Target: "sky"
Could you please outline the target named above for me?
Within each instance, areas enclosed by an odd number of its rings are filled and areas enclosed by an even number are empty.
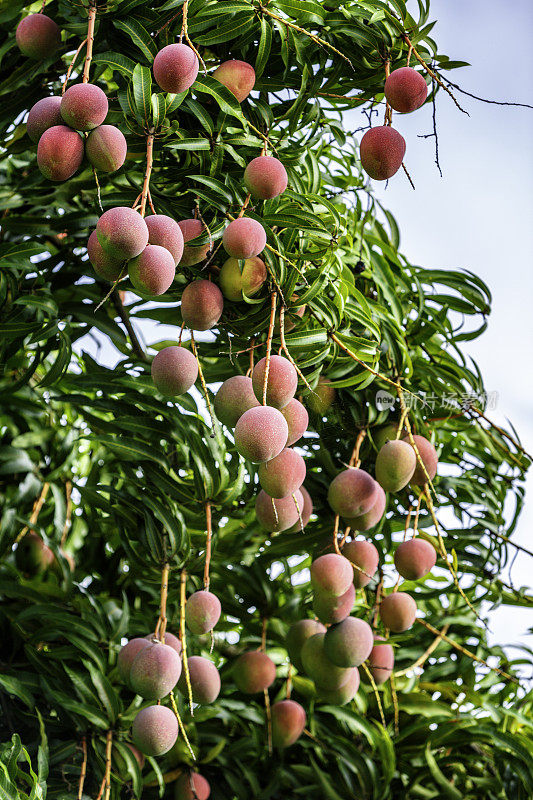
[[[487,390],[498,392],[498,407],[489,414],[495,423],[513,422],[527,451],[533,453],[533,373],[531,356],[533,341],[533,193],[530,186],[533,175],[533,109],[483,104],[458,95],[469,116],[460,113],[448,96],[440,91],[437,104],[437,119],[442,179],[434,164],[434,140],[417,138],[432,131],[431,106],[425,107],[414,114],[394,117],[393,123],[407,140],[406,164],[416,186],[414,192],[401,172],[385,186],[374,182],[379,197],[397,218],[402,236],[401,248],[411,262],[433,268],[469,268],[487,283],[493,294],[493,308],[488,329],[478,341],[468,344],[468,351],[481,368]],[[468,61],[472,66],[450,73],[451,80],[473,93],[489,99],[533,103],[533,51],[530,40],[533,29],[533,3],[528,0],[431,0],[431,18],[439,20],[432,33],[441,51],[454,60]],[[533,614],[529,609],[502,608],[490,611],[490,640],[498,644],[521,643],[533,647],[533,635],[524,635],[533,624]],[[528,483],[529,497],[513,539],[533,551],[533,474]],[[533,585],[533,558],[519,552],[512,569],[512,579],[515,586]],[[353,130],[361,125],[360,116],[346,117],[346,128]],[[149,341],[162,338],[168,330],[160,327],[156,336],[143,325]],[[115,361],[105,345],[98,358]],[[83,345],[89,352],[94,350],[85,337]]]
[[[401,172],[385,185],[373,182],[380,198],[396,217],[401,233],[401,248],[411,262],[433,268],[469,268],[487,283],[494,297],[488,330],[477,341],[468,344],[467,350],[481,368],[487,390],[499,392],[497,408],[488,415],[497,424],[512,420],[528,453],[533,451],[533,190],[533,109],[489,105],[456,95],[471,117],[461,114],[447,95],[440,91],[437,103],[437,121],[442,179],[435,165],[433,140],[416,138],[433,130],[430,105],[410,115],[394,115],[393,123],[407,141],[406,164],[416,186],[414,192]],[[468,61],[472,66],[448,73],[452,81],[468,91],[484,98],[533,104],[533,50],[530,43],[533,30],[533,2],[525,0],[431,0],[431,19],[439,20],[432,32],[440,51],[455,60]],[[533,645],[533,637],[523,635],[533,624],[532,610],[501,608],[490,613],[491,641]],[[533,551],[533,475],[528,480],[529,496],[513,539]],[[512,569],[514,586],[533,585],[533,558],[520,553]]]

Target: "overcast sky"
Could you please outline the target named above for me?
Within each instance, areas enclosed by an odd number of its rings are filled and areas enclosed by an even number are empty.
[[[533,109],[488,105],[457,95],[470,117],[461,114],[442,91],[438,96],[437,112],[442,180],[435,166],[433,140],[416,138],[432,130],[430,106],[410,115],[395,115],[393,123],[407,140],[406,164],[417,188],[414,192],[401,172],[390,181],[388,187],[375,183],[381,199],[397,218],[402,236],[401,248],[413,263],[436,268],[469,268],[487,283],[493,295],[493,308],[488,329],[478,341],[468,344],[468,351],[480,366],[487,390],[499,392],[498,408],[489,415],[496,423],[511,419],[529,453],[533,452],[533,189]],[[533,1],[525,0],[431,0],[431,19],[439,20],[432,32],[440,51],[455,60],[468,61],[472,66],[449,73],[451,80],[472,93],[485,98],[533,104],[533,50],[530,43],[533,32]],[[502,608],[490,614],[494,642],[526,642],[533,647],[533,637],[523,634],[533,623],[532,610]],[[529,479],[529,497],[514,538],[533,551],[533,478]],[[513,584],[533,586],[533,558],[520,553],[512,570]]]

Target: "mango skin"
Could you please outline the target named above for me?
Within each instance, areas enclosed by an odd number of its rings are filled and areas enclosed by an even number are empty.
[[[61,182],[67,180],[74,175],[81,165],[84,157],[84,145],[83,140],[79,134],[66,125],[55,125],[44,131],[39,140],[37,150],[37,162],[39,169],[43,176],[55,182]]]
[[[151,372],[152,379],[158,391],[167,396],[179,396],[188,391],[194,384],[198,376],[198,364],[192,352],[181,346],[169,346],[159,351],[152,361]]]
[[[225,298],[234,302],[241,302],[245,297],[252,297],[258,293],[267,279],[267,271],[264,262],[257,256],[245,260],[243,263],[236,258],[229,258],[223,264],[218,277],[220,287]]]
[[[316,633],[326,633],[326,628],[321,622],[311,619],[303,619],[291,625],[287,634],[285,643],[291,662],[300,671],[304,670],[301,660],[301,650],[306,640]]]
[[[402,67],[391,72],[385,81],[384,92],[387,100],[392,109],[400,113],[410,113],[421,107],[427,99],[428,89],[425,79],[421,73],[410,67]]]
[[[394,493],[400,491],[407,485],[414,475],[417,460],[415,452],[410,444],[402,440],[392,440],[383,445],[377,455],[375,467],[376,479],[384,491]]]
[[[233,668],[233,677],[236,684],[240,691],[246,694],[255,694],[269,688],[275,680],[276,674],[276,666],[266,653],[258,651],[251,651],[242,654],[236,661]]]
[[[429,574],[435,565],[437,556],[435,548],[428,542],[419,538],[414,538],[400,544],[396,550],[394,556],[394,562],[397,570],[400,575],[407,580],[418,580]]]
[[[278,455],[282,451],[286,444],[288,436],[288,425],[280,411],[269,406],[259,406],[248,409],[238,420],[235,427],[235,446],[241,456],[255,463],[267,461]]]
[[[400,133],[390,126],[376,126],[368,130],[361,139],[360,148],[360,154],[361,164],[364,170],[371,178],[381,181],[389,179],[401,168],[406,150],[406,143]]]
[[[116,127],[112,125],[100,125],[89,133],[85,143],[86,156],[91,164],[96,169],[108,173],[118,170],[125,162],[127,151],[127,145],[126,140],[122,132]]]
[[[42,12],[25,16],[19,23],[16,30],[16,42],[21,52],[28,57],[34,60],[43,60],[53,55],[58,48],[61,42],[61,31],[56,22]]]
[[[234,428],[241,416],[251,408],[258,407],[260,404],[254,394],[251,378],[243,375],[235,375],[223,382],[216,395],[214,401],[214,406],[215,412],[219,420],[229,428]]]
[[[27,119],[26,126],[28,135],[33,142],[37,143],[45,130],[56,125],[63,125],[63,120],[60,112],[61,96],[51,96],[43,98],[35,103],[30,110]]]
[[[272,739],[275,746],[282,748],[286,748],[292,746],[300,737],[305,727],[307,717],[304,709],[300,704],[292,700],[287,699],[278,702],[273,705],[271,709],[272,725]]]
[[[99,86],[89,83],[78,83],[70,86],[63,95],[60,108],[63,119],[67,125],[78,131],[89,131],[103,124],[108,112],[108,101],[104,92]]]
[[[246,217],[240,217],[230,222],[224,231],[222,239],[223,246],[229,256],[238,259],[249,259],[258,256],[264,250],[266,243],[266,232],[261,223],[254,219]]]
[[[177,719],[171,709],[162,705],[153,705],[140,710],[133,722],[132,729],[132,736],[134,744],[145,756],[159,756],[169,751],[177,741],[179,729]]]
[[[255,84],[255,70],[251,65],[243,61],[233,59],[223,63],[212,72],[212,77],[220,82],[228,88],[234,95],[239,103],[243,102],[248,96],[252,90]]]
[[[380,618],[383,625],[394,633],[401,633],[411,628],[414,623],[416,618],[417,608],[416,602],[412,596],[404,592],[394,592],[382,599],[379,610]]]
[[[377,570],[379,563],[379,555],[378,551],[373,543],[365,540],[355,540],[344,545],[342,552],[345,557],[353,564],[361,568],[362,572],[354,567],[354,586],[358,589],[365,587],[372,579]]]

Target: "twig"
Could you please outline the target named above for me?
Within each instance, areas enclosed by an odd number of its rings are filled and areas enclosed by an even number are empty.
[[[102,800],[103,795],[106,785],[106,780],[105,776],[104,776],[100,785],[100,787],[97,795],[95,799],[96,800]]]
[[[237,218],[240,218],[244,216],[245,211],[249,204],[251,197],[251,193],[248,193],[242,205],[238,215]]]
[[[402,389],[402,387],[396,382],[375,370],[360,359],[340,341],[336,334],[331,331],[328,331],[328,337],[332,339],[339,347],[343,351],[351,358],[362,366],[362,367],[375,376],[398,389],[398,388]],[[405,390],[410,394],[414,396],[409,390]]]
[[[374,629],[377,623],[379,607],[382,593],[384,580],[383,571],[381,567],[379,567],[379,581],[377,586],[376,593],[375,602],[373,607],[372,614],[371,624]]]
[[[487,104],[493,104],[501,106],[509,106],[529,108],[533,108],[533,105],[525,103],[504,101],[498,101],[486,99],[475,95],[463,89],[459,86],[451,81],[446,77],[444,79],[449,86],[451,86],[461,93],[471,98]]]
[[[486,530],[486,533],[491,536],[494,536],[500,539],[513,546],[518,550],[532,557],[533,557],[533,552],[520,545],[516,543],[512,540],[504,535],[490,530]]]
[[[254,351],[255,345],[255,337],[252,337],[250,341],[249,354],[249,366],[246,375],[248,377],[253,373],[254,365]]]
[[[412,179],[405,165],[406,164],[402,162],[402,168],[408,179],[411,186],[413,190],[417,190]]]
[[[452,99],[455,104],[460,111],[468,116],[469,116],[468,112],[463,109],[451,91],[443,82],[437,74],[433,71],[416,50],[407,34],[403,34],[404,41],[406,42],[414,56],[427,72]]]
[[[95,308],[93,313],[96,313],[107,301],[112,295],[114,290],[127,274],[127,265],[124,265],[119,275],[112,285],[108,292],[105,295]]]
[[[263,139],[265,145],[268,144],[273,151],[273,152],[277,153],[277,149],[270,140],[268,136],[264,134],[257,128],[248,120],[246,118],[246,122],[253,131],[259,136]]]
[[[268,621],[267,617],[262,617],[262,624],[261,641],[260,650],[264,653],[266,649],[267,627]]]
[[[472,610],[477,619],[481,621],[486,627],[486,623],[482,619],[477,611],[467,597],[459,583],[458,575],[452,563],[450,563],[438,521],[435,512],[431,495],[427,482],[424,486],[424,492],[428,508],[437,534],[440,554],[452,576],[455,585],[457,589],[469,608]]]
[[[96,169],[93,165],[92,169],[93,175],[95,182],[97,193],[97,199],[99,210],[103,213],[104,211],[101,200],[101,190]]]
[[[259,9],[262,13],[265,13],[285,26],[305,35],[317,44],[318,44],[334,52],[347,62],[355,72],[355,69],[351,60],[339,50],[322,38],[281,17],[274,13],[268,8],[260,4]]]
[[[398,736],[400,732],[399,727],[399,708],[394,673],[391,673],[390,678],[390,684],[392,701],[393,705],[394,715],[394,727],[395,735]]]
[[[493,667],[487,662],[470,651],[463,647],[445,634],[432,626],[431,624],[420,618],[417,618],[417,622],[422,625],[428,630],[445,641],[458,651],[475,661],[482,664],[492,671],[496,672],[506,679],[519,685],[521,684],[518,679],[497,667]]]
[[[157,213],[156,209],[155,209],[150,190],[149,188],[148,193],[148,201],[152,214],[156,215]]]
[[[521,452],[528,458],[533,461],[533,456],[528,453],[515,439],[502,428],[497,425],[488,418],[484,413],[474,406],[470,406],[469,411],[477,414],[481,417],[493,428],[503,437],[507,439]]]
[[[97,9],[96,5],[91,4],[89,8],[87,38],[87,48],[83,72],[82,82],[86,84],[89,80],[89,74],[92,58],[92,54],[94,39],[94,33]]]
[[[423,665],[427,659],[428,659],[438,646],[449,629],[450,625],[446,623],[431,644],[421,656],[411,665],[394,673],[396,677],[404,676],[409,672]]]
[[[385,98],[386,102],[386,106],[384,122],[384,126],[392,126],[392,109],[387,99]],[[385,79],[387,80],[390,74],[390,59],[387,59],[385,63]]]

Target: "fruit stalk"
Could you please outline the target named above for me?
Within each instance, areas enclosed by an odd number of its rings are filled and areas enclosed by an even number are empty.
[[[140,215],[144,218],[145,214],[149,191],[149,185],[151,173],[153,165],[153,149],[154,135],[152,131],[147,135],[146,142],[146,166],[141,197]]]
[[[50,487],[49,483],[44,483],[41,493],[39,497],[34,504],[30,518],[30,525],[24,527],[15,540],[17,544],[18,544],[28,531],[33,528],[36,522],[47,495]]]
[[[268,751],[271,756],[272,752],[272,720],[270,700],[268,688],[264,688],[263,692],[264,696],[265,711],[267,723],[267,741]],[[261,646],[260,647],[261,652],[266,652],[266,645],[267,627],[268,621],[267,617],[263,617],[262,620]]]
[[[212,431],[211,438],[215,438],[216,420],[209,397],[207,386],[201,365],[198,355],[196,344],[192,330],[191,331],[191,339],[190,337],[192,351],[196,359],[198,366],[198,372],[204,396],[210,417],[212,426]]]
[[[128,313],[127,312],[121,300],[119,291],[115,288],[111,293],[112,299],[118,314],[129,336],[132,348],[137,357],[146,362],[147,357],[134,329]]]
[[[109,729],[106,735],[106,751],[105,774],[104,778],[105,780],[105,795],[104,800],[109,800],[111,789],[111,778],[112,756],[112,751],[113,731]]]
[[[274,329],[276,308],[277,296],[275,291],[271,291],[271,304],[270,319],[266,345],[266,357],[262,397],[262,403],[265,407],[267,404],[267,390],[271,353],[271,349]]]
[[[190,39],[188,33],[188,8],[189,0],[184,0],[183,7],[183,12],[182,25],[179,38],[179,43],[181,44],[184,38],[196,55],[205,73],[207,73],[207,69],[205,63],[200,54]]]
[[[80,44],[75,53],[70,63],[66,73],[65,80],[62,86],[62,95],[65,93],[68,81],[69,81],[70,77],[72,71],[77,58],[82,49],[87,43],[87,38],[85,38]]]
[[[182,734],[187,747],[191,756],[194,761],[196,761],[196,757],[188,739],[184,725],[178,710],[173,690],[171,691],[169,696],[170,696],[171,703],[173,711],[177,719],[180,731]],[[149,786],[153,784],[145,783],[145,786]],[[178,771],[178,775],[180,774]]]
[[[161,578],[160,601],[160,612],[158,621],[156,626],[155,633],[156,638],[160,640],[164,645],[165,641],[165,634],[167,623],[167,604],[168,592],[169,572],[170,568],[168,563],[165,563],[162,568]]]
[[[366,429],[362,428],[358,433],[349,463],[349,466],[357,468],[360,466],[361,461],[359,457],[359,454],[362,443],[366,435]]]
[[[386,100],[386,108],[384,121],[384,125],[388,126],[392,125],[392,109],[387,99]],[[385,78],[387,79],[390,74],[390,61],[388,58],[385,63]]]
[[[186,592],[186,586],[187,574],[186,570],[182,570],[180,578],[180,638],[182,645],[182,660],[187,688],[190,713],[194,717],[193,707],[192,688],[188,664],[186,639],[185,620]],[[181,722],[178,714],[178,722]]]
[[[315,393],[290,353],[287,346],[285,338],[285,309],[282,297],[281,301],[279,314],[280,332],[280,340],[282,348],[291,364],[293,365],[306,387],[314,394]]]
[[[463,109],[451,91],[443,82],[440,78],[428,65],[420,55],[412,43],[408,35],[405,32],[402,37],[409,48],[409,54],[413,54],[417,60],[424,68],[427,72],[445,92],[447,92],[452,99],[454,103],[461,112],[469,116],[468,112]]]
[[[205,505],[206,517],[206,549],[205,554],[204,577],[203,581],[205,590],[209,592],[210,582],[210,577],[209,573],[210,569],[211,551],[212,527],[212,523],[211,502],[208,500]]]
[[[92,57],[94,38],[94,34],[97,10],[95,5],[91,4],[89,8],[87,40],[86,38],[87,48],[83,72],[82,83],[88,83],[89,79],[89,74]]]
[[[383,728],[386,728],[386,723],[382,705],[379,693],[375,682],[371,672],[366,663],[364,661],[361,665],[365,672],[368,680],[371,685],[373,691],[376,698],[377,703],[381,721]]]
[[[81,745],[83,756],[79,780],[78,789],[77,800],[82,800],[83,796],[83,790],[86,776],[87,768],[87,743],[86,736],[82,736]]]

